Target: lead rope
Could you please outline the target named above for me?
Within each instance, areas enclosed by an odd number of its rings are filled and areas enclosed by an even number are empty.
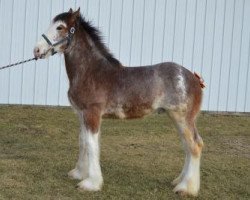
[[[35,60],[36,60],[38,59],[34,57],[34,58],[29,59],[22,61],[12,64],[7,65],[2,67],[0,67],[0,71],[1,70],[14,66],[22,64],[28,62]]]
[[[49,40],[45,34],[42,34],[42,36],[49,45],[50,47],[44,55],[45,55],[50,51],[52,51],[52,56],[57,53],[54,49],[54,47],[66,41],[68,42],[68,46],[70,42],[71,42],[73,34],[75,33],[75,28],[73,27],[71,27],[69,32],[68,36],[67,36],[61,40],[57,42],[54,44]],[[12,64],[7,65],[2,67],[0,67],[0,70],[6,69],[7,68],[18,65],[28,62],[35,60],[39,59],[38,58],[34,58],[36,57],[22,61]]]

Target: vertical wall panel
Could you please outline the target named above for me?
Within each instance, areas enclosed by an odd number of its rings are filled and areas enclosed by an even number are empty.
[[[0,61],[1,65],[5,65],[11,62],[11,56],[12,36],[12,30],[13,14],[12,16],[13,10],[13,0],[9,0],[11,1],[2,1],[1,4],[1,9],[0,16],[1,14],[0,22],[1,28],[2,26],[0,33],[1,49],[0,53],[1,51]],[[10,102],[9,101],[9,94],[10,86],[9,81],[10,73],[10,69],[7,69],[0,72],[0,89],[1,93],[0,94],[0,102],[5,104]],[[7,20],[2,20],[4,19],[9,19]]]
[[[121,31],[120,46],[120,50],[119,55],[121,60],[124,65],[129,65],[130,63],[130,55],[132,40],[132,26],[134,10],[134,1],[136,0],[123,0],[123,11],[122,20]]]
[[[80,0],[75,0],[75,9],[79,8],[79,6],[81,10],[81,14],[82,12],[84,16],[88,17],[88,13],[90,13],[88,9],[89,7],[89,2],[93,0],[84,0],[86,1]],[[68,11],[70,6],[71,7],[73,8],[73,5],[74,1],[72,1],[64,0],[65,4],[64,5],[65,9],[63,10]]]
[[[218,105],[217,110],[227,111],[227,100],[228,82],[229,72],[231,55],[232,45],[232,37],[234,22],[235,4],[235,0],[227,0],[225,14],[224,30],[223,41],[223,52],[221,65],[217,67],[219,67],[221,72],[219,73],[221,74],[219,84],[218,86],[219,88]],[[203,63],[203,68],[205,68],[205,66]]]
[[[219,68],[221,61],[221,52],[223,52],[223,48],[222,44],[224,27],[223,28],[224,22],[224,12],[225,14],[224,5],[224,0],[220,0],[222,1],[216,1],[216,8],[215,19],[214,28],[215,30],[213,42],[213,53],[211,67],[210,82],[210,86],[209,84],[210,89],[208,95],[208,103],[209,101],[208,109],[211,110],[216,111],[217,107],[217,98],[213,98],[218,96],[219,94],[219,89],[218,85],[220,77],[220,66]]]
[[[250,31],[250,27],[247,19],[249,19],[250,15],[247,11],[250,10],[249,8],[250,4],[249,1],[244,1],[244,11],[242,31],[241,46],[241,50],[239,63],[240,61],[239,68],[239,72],[237,88],[237,97],[236,101],[235,110],[239,112],[244,112],[244,107],[245,103],[244,103],[246,92],[247,77],[248,69],[248,59],[249,55],[248,53],[249,49]]]
[[[194,31],[194,40],[193,47],[192,62],[190,67],[191,69],[191,71],[196,71],[197,73],[201,73],[202,64],[203,60],[203,52],[204,46],[203,48],[204,43],[203,42],[204,34],[204,30],[206,15],[206,10],[207,0],[197,0],[196,9],[196,14]]]
[[[175,33],[174,37],[173,50],[173,61],[178,63],[182,63],[183,57],[183,46],[185,35],[185,25],[187,4],[187,0],[183,0],[181,1],[177,1],[176,7],[175,20],[175,28],[174,33]]]
[[[130,56],[130,65],[140,65],[142,49],[142,43],[144,24],[144,12],[145,0],[134,0],[133,14],[132,29],[132,38]]]
[[[53,0],[0,0],[0,25],[1,29],[0,36],[0,66],[32,57],[34,44],[39,40],[48,27],[52,17],[61,12],[81,7],[81,12],[85,18],[91,21],[94,26],[98,27],[103,34],[104,41],[114,54],[125,66],[146,65],[153,64],[164,61],[173,61],[183,65],[190,70],[201,73],[207,86],[204,92],[203,110],[218,111],[250,112],[250,28],[249,24],[250,14],[250,0],[244,0],[84,0]],[[0,71],[0,104],[69,105],[67,97],[68,80],[64,64],[64,59],[62,55],[56,55],[46,60],[38,60],[8,69]]]
[[[162,41],[164,37],[165,25],[166,6],[167,1],[165,0],[159,0],[155,2],[155,15],[154,24],[155,22],[154,29],[154,37],[152,42],[153,42],[152,54],[151,63],[157,63],[165,61],[165,58],[163,58],[163,41]]]
[[[164,57],[166,61],[172,61],[173,59],[174,41],[175,37],[174,36],[175,32],[176,14],[176,9],[177,1],[175,0],[167,0],[166,14],[165,19],[165,34],[163,39],[164,43],[163,54],[163,59]]]
[[[248,58],[248,62],[247,77],[247,81],[245,95],[244,110],[245,112],[249,112],[250,108],[250,52],[249,54],[250,50],[250,41],[249,39]]]
[[[105,1],[101,0],[99,6],[100,4],[99,25],[101,32],[102,30],[103,36],[103,37],[107,45],[109,44],[110,28],[111,14],[112,0],[107,0]]]
[[[185,36],[183,44],[183,59],[181,64],[187,68],[190,70],[193,64],[193,58],[195,38],[196,17],[197,9],[197,0],[187,0],[187,9],[185,27]],[[206,8],[204,11],[204,16],[206,16]],[[203,24],[205,24],[205,21],[203,21]]]
[[[205,37],[204,48],[204,54],[203,65],[206,67],[203,67],[202,74],[202,75],[206,81],[206,85],[207,85],[206,91],[204,95],[203,106],[203,108],[207,111],[209,106],[208,95],[211,89],[210,84],[211,84],[210,80],[211,76],[210,76],[212,68],[213,58],[214,41],[215,29],[214,25],[215,25],[216,4],[216,0],[208,0],[207,3],[206,19],[205,23],[206,29],[205,28],[206,33],[204,37]],[[195,55],[192,56],[195,57]]]
[[[27,0],[26,5],[26,9],[25,18],[26,20],[25,25],[23,28],[25,29],[24,44],[23,48],[22,50],[24,54],[23,59],[32,58],[33,54],[32,50],[37,39],[38,14],[39,9],[38,4],[36,1],[31,0]],[[22,66],[22,80],[21,99],[21,103],[24,104],[33,104],[34,91],[35,81],[34,76],[35,78],[35,61],[27,63]],[[29,31],[32,29],[34,31]]]
[[[237,96],[237,81],[239,70],[240,53],[241,45],[242,29],[243,9],[243,0],[237,0],[235,3],[235,9],[234,26],[232,36],[233,34],[232,41],[231,57],[230,64],[230,69],[228,83],[227,104],[227,111],[235,111],[236,99],[237,99],[236,94]]]
[[[147,65],[151,64],[153,47],[154,30],[155,24],[155,12],[156,10],[155,1],[148,0],[144,0],[141,10],[143,11],[142,18],[143,16],[142,22],[141,20],[142,25],[142,29],[141,36],[137,39],[140,39],[137,41],[141,42],[141,46],[140,44],[141,49],[137,49],[140,50],[140,57],[137,59],[141,59],[138,62],[139,65]]]
[[[92,21],[95,25],[96,26],[98,26],[99,20],[99,0],[94,0],[96,1],[90,0],[89,0],[88,4],[85,5],[86,9],[85,11],[88,18],[88,20]],[[89,7],[86,7],[87,6]]]
[[[113,50],[114,54],[117,58],[119,57],[120,45],[121,27],[122,16],[123,12],[122,13],[123,6],[122,8],[123,2],[125,0],[113,0],[112,2],[111,13],[110,30],[110,38],[112,38],[109,43],[109,47]]]
[[[23,59],[23,55],[24,33],[25,21],[26,21],[25,17],[26,9],[25,11],[26,5],[26,1],[22,2],[17,0],[13,0],[13,12],[12,33],[11,54],[11,60],[21,60]],[[9,98],[8,102],[11,104],[16,103],[21,103],[22,82],[22,66],[18,66],[20,67],[15,67],[10,69],[9,88]],[[23,2],[25,6],[21,6]]]

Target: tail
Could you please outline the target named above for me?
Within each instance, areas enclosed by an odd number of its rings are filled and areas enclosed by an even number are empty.
[[[200,84],[201,88],[205,88],[205,85],[204,80],[200,75],[195,72],[194,71],[194,76],[199,79]]]

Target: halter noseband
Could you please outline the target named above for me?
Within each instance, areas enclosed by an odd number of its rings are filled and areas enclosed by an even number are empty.
[[[52,56],[57,53],[54,48],[58,45],[65,42],[66,40],[67,42],[67,46],[69,46],[71,42],[73,36],[75,32],[75,28],[73,27],[71,27],[69,32],[67,36],[59,41],[53,44],[52,43],[49,39],[45,34],[42,34],[42,36],[51,48]]]

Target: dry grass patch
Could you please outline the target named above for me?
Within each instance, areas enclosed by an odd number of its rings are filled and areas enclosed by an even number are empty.
[[[77,159],[78,147],[78,131],[79,127],[77,118],[70,108],[51,108],[31,107],[1,106],[0,111],[0,199],[60,199],[64,200],[73,199],[181,199],[177,195],[173,194],[171,182],[179,173],[183,164],[183,154],[177,133],[166,114],[154,115],[141,119],[128,121],[124,120],[104,120],[102,127],[102,152],[101,161],[105,184],[102,191],[97,193],[79,192],[75,187],[78,181],[70,180],[67,176],[67,172],[73,168]],[[205,143],[202,160],[201,173],[201,190],[198,199],[250,199],[250,193],[249,181],[250,167],[250,117],[224,116],[201,114],[198,123],[198,127]]]

